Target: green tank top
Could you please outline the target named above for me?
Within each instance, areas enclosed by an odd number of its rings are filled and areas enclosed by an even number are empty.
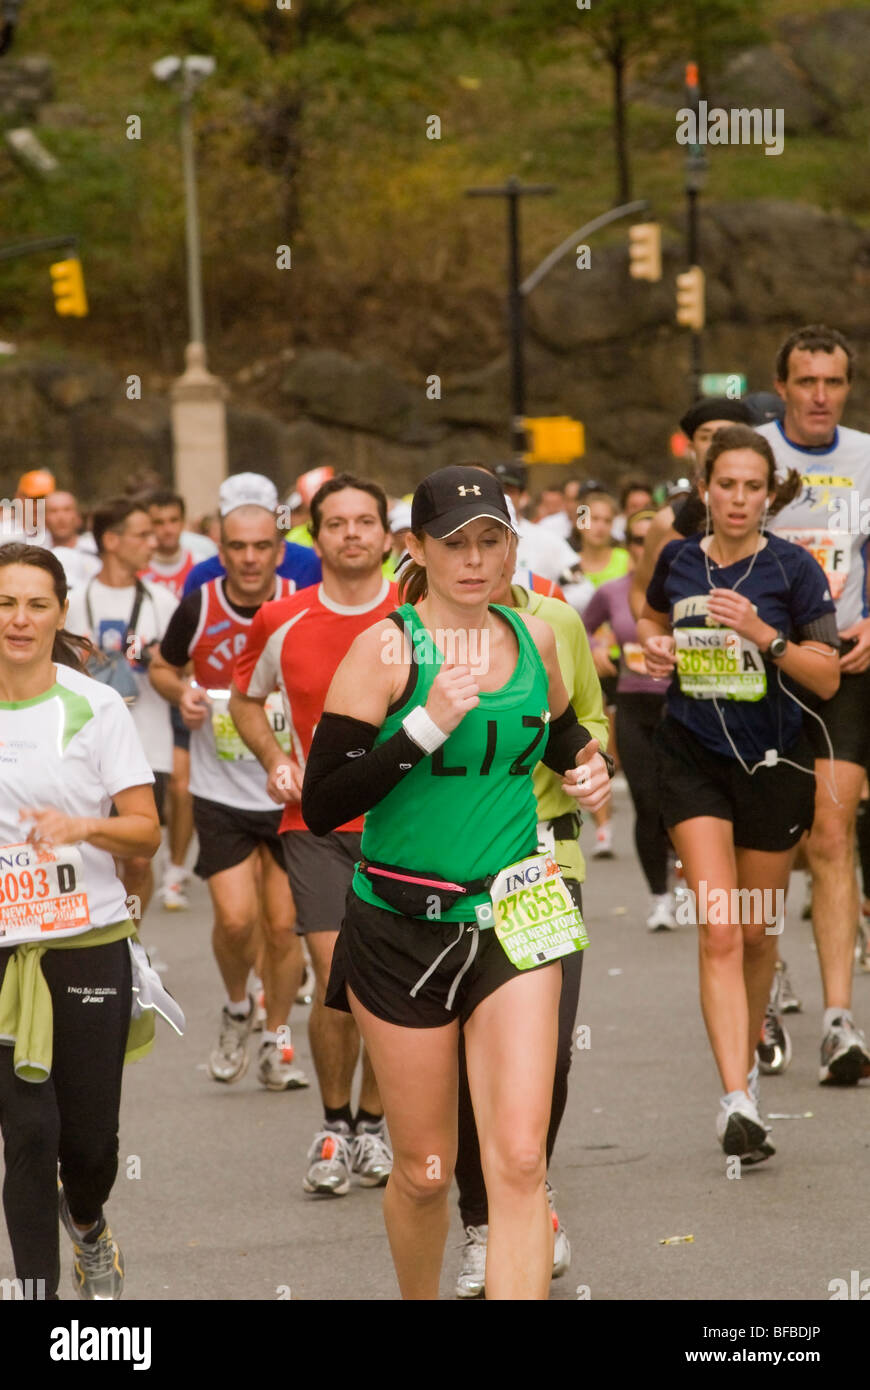
[[[624,576],[629,570],[629,556],[626,549],[615,545],[612,550],[610,559],[604,568],[595,572],[586,573],[585,577],[591,581],[596,589],[605,583]]]
[[[499,691],[481,693],[480,700],[440,748],[417,764],[398,786],[366,814],[361,852],[365,858],[464,883],[484,878],[536,851],[537,810],[531,775],[545,749],[548,735],[548,678],[544,664],[524,622],[513,610],[495,605],[490,609],[509,623],[518,638],[519,656],[511,677]],[[411,643],[413,687],[401,705],[390,710],[375,741],[375,747],[395,734],[411,709],[424,704],[444,658],[411,604],[398,609]],[[465,897],[441,915],[441,921],[474,921],[474,908],[487,900],[487,893]],[[388,909],[358,869],[353,878],[353,889],[365,902]]]

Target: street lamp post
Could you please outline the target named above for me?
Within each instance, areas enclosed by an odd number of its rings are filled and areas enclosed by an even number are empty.
[[[153,63],[152,72],[159,81],[172,85],[178,90],[181,121],[181,141],[185,195],[185,211],[189,328],[189,342],[204,344],[204,321],[201,268],[201,255],[196,181],[195,148],[192,117],[195,92],[204,80],[215,71],[215,59],[202,55],[190,55],[182,59],[172,55]]]
[[[200,242],[193,123],[193,105],[196,89],[216,70],[213,57],[193,54],[182,59],[172,54],[156,62],[151,69],[157,79],[173,86],[178,90],[181,121],[181,143],[185,192],[185,220],[189,337],[185,353],[185,371],[171,388],[174,466],[176,486],[185,497],[192,515],[211,510],[217,489],[227,472],[226,389],[207,369],[206,362]]]
[[[502,187],[479,187],[466,190],[467,196],[494,196],[506,198],[508,217],[508,320],[511,363],[512,445],[518,457],[527,449],[522,421],[525,415],[525,386],[523,340],[524,329],[523,310],[523,295],[520,282],[521,250],[520,246],[519,201],[522,196],[551,194],[556,191],[554,185],[523,185],[512,175]]]
[[[687,151],[685,170],[685,189],[687,200],[687,262],[689,267],[700,266],[700,256],[698,208],[698,196],[706,180],[708,165],[701,145],[689,145]],[[701,378],[703,369],[702,352],[702,333],[700,329],[693,329],[690,338],[690,374],[692,401],[698,400],[701,395]],[[686,87],[687,103],[695,113],[697,126],[700,92],[697,65],[689,62],[686,69]]]

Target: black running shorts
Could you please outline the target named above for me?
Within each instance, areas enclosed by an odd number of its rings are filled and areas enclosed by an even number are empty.
[[[870,763],[870,667],[866,671],[856,674],[842,674],[838,691],[830,701],[813,705],[827,729],[835,760],[850,762],[866,769]],[[830,750],[817,718],[805,714],[804,725],[816,759],[830,759]]]
[[[173,746],[189,752],[191,731],[184,723],[179,709],[173,705],[170,709],[170,718],[173,735]]]
[[[349,890],[345,913],[335,948],[325,1001],[327,1006],[350,1013],[346,987],[350,987],[363,1006],[380,1019],[403,1028],[439,1028],[457,1018],[463,1026],[480,1002],[521,973],[510,963],[493,929],[478,930],[475,950],[475,923],[431,922],[405,916],[369,904]],[[423,984],[418,983],[444,951],[442,959]],[[545,969],[555,961],[533,968]]]
[[[775,853],[791,848],[812,825],[815,796],[812,753],[803,738],[784,755],[807,771],[779,763],[773,767],[761,767],[750,777],[735,759],[710,751],[680,722],[667,715],[654,734],[660,802],[665,826],[669,828],[696,817],[709,816],[733,822],[734,846]]]
[[[276,863],[284,870],[284,862],[278,831],[283,812],[282,808],[276,807],[275,811],[250,811],[227,806],[193,795],[194,822],[199,842],[199,854],[193,870],[196,875],[206,880],[218,872],[234,867],[248,858],[259,845],[266,845]]]
[[[344,915],[345,904],[356,864],[361,857],[361,832],[337,831],[321,837],[305,830],[291,830],[280,836],[286,868],[297,912],[296,933],[302,935],[325,931],[338,932]]]

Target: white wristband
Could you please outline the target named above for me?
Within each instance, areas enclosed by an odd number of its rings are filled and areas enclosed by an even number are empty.
[[[439,748],[448,738],[448,734],[444,733],[428,714],[423,706],[417,706],[402,720],[402,726],[411,740],[427,754],[431,754]]]

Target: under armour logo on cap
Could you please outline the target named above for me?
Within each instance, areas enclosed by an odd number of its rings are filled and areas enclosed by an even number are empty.
[[[420,530],[437,539],[443,539],[473,521],[484,519],[514,530],[501,486],[492,473],[476,465],[449,465],[434,472],[421,482],[413,496],[411,529],[418,534]]]

